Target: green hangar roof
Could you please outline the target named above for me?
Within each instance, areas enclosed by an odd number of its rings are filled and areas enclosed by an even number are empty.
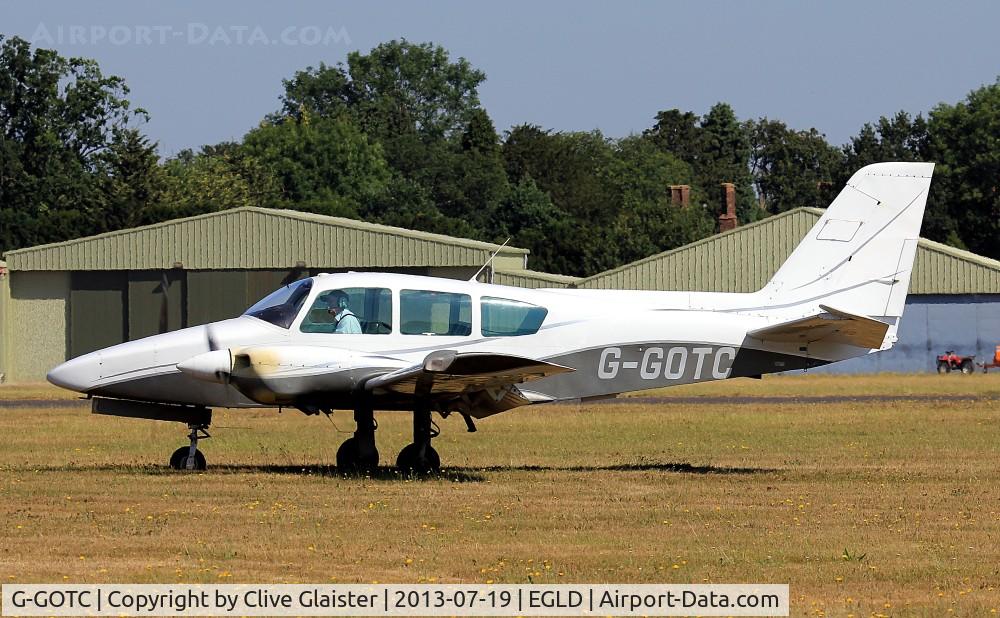
[[[825,211],[815,208],[797,208],[741,227],[580,280],[575,284],[578,288],[739,292],[752,292],[762,288]],[[919,242],[909,290],[911,294],[955,294],[1000,293],[1000,262],[923,238]]]
[[[483,242],[298,211],[243,207],[57,243],[9,251],[4,256],[13,271],[112,270],[139,270],[168,269],[179,265],[188,270],[293,268],[300,265],[323,268],[425,266],[476,266],[484,264],[493,252],[500,251],[493,265],[495,269],[524,269],[528,250]]]

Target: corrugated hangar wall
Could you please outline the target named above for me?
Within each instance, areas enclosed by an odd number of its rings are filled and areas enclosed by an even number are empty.
[[[5,261],[0,261],[0,383],[7,381],[10,371],[8,353],[8,344],[10,340],[9,327],[10,329],[9,310],[10,298],[9,275]]]
[[[521,269],[509,270],[496,272],[493,282],[497,284],[511,286],[535,289],[540,288],[562,288],[580,281],[579,277],[568,276]]]
[[[69,273],[59,272],[40,272],[22,273],[10,271],[10,301],[6,318],[8,336],[4,343],[9,371],[8,381],[33,380],[43,379],[48,369],[67,357],[67,339],[66,334],[69,292]]]
[[[494,244],[303,212],[245,207],[58,243],[10,251],[5,255],[11,270],[136,270],[169,269],[178,264],[186,270],[211,270],[238,267],[255,270],[293,268],[301,264],[336,269],[356,267],[392,268],[404,265],[428,267],[481,266],[494,250],[500,250],[497,266],[524,268],[527,250],[514,247],[501,248]]]
[[[305,213],[250,208],[238,209],[60,243],[8,252],[10,302],[0,296],[0,319],[4,335],[0,340],[0,373],[13,382],[43,380],[46,372],[63,360],[113,344],[183,327],[237,316],[258,299],[289,282],[321,272],[341,272],[353,269],[400,272],[455,278],[471,278],[499,245]],[[505,246],[494,261],[494,268],[524,269],[527,250]]]

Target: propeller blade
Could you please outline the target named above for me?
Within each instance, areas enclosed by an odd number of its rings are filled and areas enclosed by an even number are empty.
[[[211,324],[207,324],[205,327],[206,339],[209,351],[215,351],[220,349],[216,338],[215,337]]]
[[[160,303],[159,326],[159,333],[166,333],[169,329],[169,299],[168,292],[170,284],[165,270],[161,275],[160,289],[161,293]]]

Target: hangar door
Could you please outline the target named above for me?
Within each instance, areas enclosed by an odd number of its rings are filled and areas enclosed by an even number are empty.
[[[306,269],[294,268],[285,270],[227,271],[186,271],[178,269],[130,271],[80,271],[71,273],[71,286],[69,336],[71,357],[120,343],[203,323],[238,316],[250,305],[281,286],[310,275]]]
[[[309,272],[303,269],[296,268],[287,270],[239,270],[187,271],[187,325],[196,325],[239,316],[251,305],[275,290],[296,280],[309,276]]]
[[[72,273],[70,291],[69,358],[74,357],[125,341],[127,337],[127,300],[128,278],[126,271],[84,271]]]
[[[160,271],[133,271],[129,272],[128,291],[128,339],[133,340],[182,328],[186,325],[186,281],[185,272],[178,270],[162,270]]]

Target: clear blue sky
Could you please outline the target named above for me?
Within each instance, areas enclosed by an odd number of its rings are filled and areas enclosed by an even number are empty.
[[[675,107],[703,114],[717,100],[731,103],[740,118],[771,117],[797,128],[817,127],[833,144],[842,144],[865,123],[896,111],[925,112],[940,102],[956,102],[981,84],[994,82],[1000,72],[1000,2],[894,1],[890,2],[734,1],[619,2],[505,1],[487,5],[475,2],[279,2],[247,1],[15,2],[0,0],[0,33],[18,35],[69,55],[97,58],[104,72],[123,76],[132,89],[132,100],[152,114],[145,131],[161,144],[161,154],[240,137],[278,106],[282,80],[305,66],[342,61],[351,50],[368,50],[382,41],[403,37],[415,42],[434,41],[488,74],[480,96],[500,131],[524,121],[559,130],[601,130],[612,137],[648,128],[656,111]]]

